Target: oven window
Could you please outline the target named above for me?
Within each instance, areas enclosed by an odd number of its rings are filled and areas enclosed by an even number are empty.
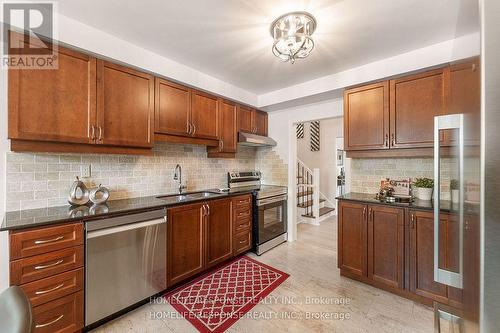
[[[259,213],[258,220],[259,218],[258,243],[260,244],[276,237],[286,232],[286,201],[282,201],[275,203],[269,204],[259,207]]]

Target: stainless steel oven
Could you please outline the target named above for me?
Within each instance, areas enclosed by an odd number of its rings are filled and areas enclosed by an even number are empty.
[[[254,240],[256,247],[256,253],[259,255],[268,250],[287,240],[287,194],[283,194],[277,196],[262,198],[256,200],[256,217],[254,235]]]

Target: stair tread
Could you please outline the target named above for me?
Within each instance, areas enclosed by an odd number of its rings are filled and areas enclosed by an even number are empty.
[[[335,208],[327,207],[323,207],[319,209],[320,217],[329,213],[335,210]],[[302,215],[303,217],[314,218],[313,214],[312,213],[310,214],[304,214]]]
[[[314,201],[310,200],[299,204],[297,204],[297,207],[302,208],[310,207],[313,206],[313,202]],[[325,199],[320,199],[320,203],[322,203],[326,201]]]
[[[301,197],[309,195],[312,195],[313,193],[313,191],[311,190],[307,190],[309,191],[302,191],[297,193],[297,197]]]

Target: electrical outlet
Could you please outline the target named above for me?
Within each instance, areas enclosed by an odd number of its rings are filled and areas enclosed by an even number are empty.
[[[91,164],[87,164],[89,165],[81,165],[81,177],[84,178],[90,178],[91,176]]]

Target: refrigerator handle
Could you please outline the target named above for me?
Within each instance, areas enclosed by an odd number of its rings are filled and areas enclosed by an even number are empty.
[[[438,308],[437,306],[434,306],[434,333],[441,333],[441,324],[444,319],[448,323],[450,327],[444,330],[444,332],[450,332],[463,333],[463,321],[461,317],[455,315]]]
[[[451,114],[453,115],[436,116],[434,119],[434,180],[435,184],[434,197],[434,280],[439,283],[461,289],[463,284],[463,232],[464,210],[464,135],[463,131],[464,127],[464,123],[463,114]],[[459,231],[459,273],[446,270],[439,267],[439,241],[440,237],[439,233],[440,211],[440,130],[446,130],[448,129],[455,129],[459,131],[458,137],[459,159],[458,164],[459,170],[458,174],[459,182]]]

